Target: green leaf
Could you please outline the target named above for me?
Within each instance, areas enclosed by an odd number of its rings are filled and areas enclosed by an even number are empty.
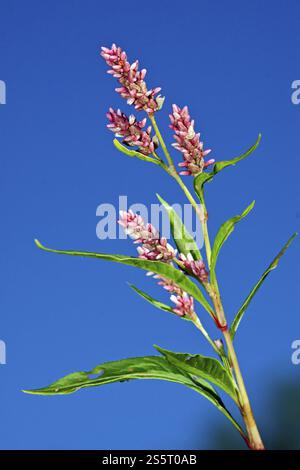
[[[173,207],[168,204],[161,196],[157,194],[157,196],[160,202],[164,207],[169,217],[172,235],[176,245],[179,252],[185,254],[191,253],[194,259],[197,260],[202,258],[201,254],[195,241],[191,234],[188,231]]]
[[[222,246],[234,229],[236,224],[246,216],[254,207],[255,201],[253,201],[244,211],[241,215],[238,215],[230,219],[223,224],[220,228],[215,239],[211,255],[210,271],[211,281],[216,286],[216,277],[215,272],[216,264],[220,250]]]
[[[231,422],[244,437],[245,435],[238,423],[234,419],[226,408],[218,394],[208,382],[195,380],[187,374],[178,369],[163,357],[153,356],[145,356],[104,363],[97,366],[89,372],[76,372],[68,375],[58,380],[47,387],[31,390],[23,390],[25,393],[37,395],[63,395],[75,392],[83,388],[94,387],[116,382],[120,382],[137,379],[155,379],[167,381],[185,385],[205,397],[217,407]]]
[[[235,386],[233,381],[227,370],[223,366],[217,359],[204,356],[198,354],[194,355],[183,353],[176,353],[159,347],[155,345],[154,347],[172,364],[179,369],[188,373],[189,375],[199,377],[202,379],[207,380],[220,387],[224,391],[237,403],[237,396]]]
[[[261,286],[264,281],[271,271],[275,269],[278,265],[280,259],[291,244],[294,239],[297,235],[297,233],[294,233],[287,242],[268,267],[264,272],[257,283],[256,283],[247,297],[240,308],[235,317],[230,328],[230,333],[232,340],[236,333],[238,327],[243,317],[245,312],[249,305],[252,299]]]
[[[199,173],[194,179],[194,183],[193,181],[195,191],[198,196],[201,203],[204,204],[204,192],[203,194],[204,188],[204,184],[209,181],[213,179],[214,175],[213,171],[211,172],[205,172]]]
[[[261,138],[261,134],[259,134],[255,144],[250,147],[245,153],[230,160],[222,161],[215,163],[211,172],[205,172],[201,173],[194,178],[194,187],[197,194],[201,202],[203,202],[203,190],[204,184],[212,180],[214,176],[225,168],[229,166],[233,166],[237,163],[241,161],[251,154],[258,146],[260,142]]]
[[[187,316],[180,317],[174,313],[173,309],[169,306],[161,302],[156,300],[142,290],[131,284],[128,285],[139,295],[157,308],[162,310],[173,314],[178,318],[185,319],[183,320],[191,321],[191,319]]]
[[[143,153],[133,150],[126,146],[121,144],[117,139],[114,139],[113,142],[116,148],[120,151],[128,156],[133,157],[139,158],[139,159],[144,161],[149,162],[160,165],[160,161],[156,159],[143,154]]]
[[[64,377],[46,387],[33,390],[24,390],[25,393],[44,395],[50,395],[67,394],[75,392],[83,388],[98,386],[121,381],[126,381],[136,379],[158,379],[181,383],[196,389],[197,385],[185,374],[182,374],[177,368],[168,363],[165,359],[157,356],[148,356],[144,357],[138,357],[103,363],[97,366],[89,372],[75,372]],[[207,384],[209,391],[210,389],[209,384]]]
[[[119,263],[136,267],[158,274],[165,278],[169,279],[174,282],[186,292],[193,297],[206,309],[209,314],[213,316],[213,310],[201,291],[193,281],[187,276],[183,272],[169,264],[158,261],[150,261],[139,258],[131,257],[123,255],[116,255],[91,252],[71,251],[51,249],[44,246],[37,240],[35,240],[36,245],[41,249],[45,251],[54,253],[74,256],[95,258]]]
[[[221,171],[228,166],[233,166],[247,157],[257,148],[261,140],[261,134],[259,134],[257,139],[255,143],[244,153],[243,154],[232,159],[226,161],[222,161],[215,163],[215,164],[212,171],[215,175]]]

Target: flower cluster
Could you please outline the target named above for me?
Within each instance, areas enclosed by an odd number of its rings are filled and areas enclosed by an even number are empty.
[[[129,105],[134,105],[135,109],[140,110],[144,110],[149,113],[152,113],[160,109],[163,103],[163,99],[159,94],[156,98],[155,96],[162,88],[158,87],[148,90],[144,80],[146,73],[146,69],[139,70],[139,62],[137,60],[131,64],[128,62],[126,52],[114,44],[110,47],[112,48],[102,47],[101,55],[105,60],[107,64],[112,68],[108,70],[108,73],[113,75],[119,81],[122,86],[115,89],[122,97],[126,99]]]
[[[175,308],[173,309],[174,313],[175,313],[180,316],[192,316],[194,312],[194,299],[184,292],[182,295],[176,295],[178,296],[173,295],[169,298],[175,303]]]
[[[177,105],[173,104],[173,113],[169,115],[171,123],[170,128],[176,132],[174,136],[176,143],[172,144],[174,148],[180,151],[183,155],[184,161],[178,164],[186,169],[180,172],[180,174],[185,175],[196,175],[200,173],[208,166],[215,162],[212,158],[205,163],[204,159],[211,151],[211,149],[203,150],[203,142],[200,141],[200,133],[195,133],[193,120],[191,120],[187,106],[181,109]]]
[[[146,224],[141,216],[130,210],[128,212],[120,211],[120,218],[119,223],[124,229],[126,234],[127,234],[135,241],[133,242],[142,244],[137,249],[140,258],[152,261],[160,261],[168,263],[171,263],[176,256],[176,250],[167,242],[166,238],[160,236],[160,234],[152,224]],[[162,286],[164,289],[173,294],[170,298],[175,304],[174,313],[180,316],[184,316],[187,315],[192,317],[194,313],[194,299],[187,294],[178,286],[173,282],[159,275],[155,275],[154,278],[159,280],[158,284]],[[152,273],[147,274],[152,275]]]
[[[172,246],[168,243],[166,239],[162,237],[155,243],[147,242],[137,248],[138,253],[140,258],[152,261],[171,261],[176,255],[176,253]]]
[[[119,109],[115,111],[116,110],[110,108],[107,117],[109,121],[108,129],[115,133],[116,137],[122,137],[125,145],[137,147],[140,152],[147,155],[152,154],[155,150],[157,146],[155,139],[151,137],[151,126],[147,126],[146,131],[144,128],[146,124],[146,118],[138,122],[133,114],[128,117]]]
[[[160,285],[166,290],[174,295],[171,295],[170,300],[175,303],[176,307],[173,308],[173,312],[180,316],[185,316],[194,317],[194,299],[185,292],[171,280],[164,278],[158,275],[153,277],[159,279],[158,285]]]
[[[135,243],[142,243],[137,249],[140,258],[150,260],[169,262],[176,257],[176,252],[170,244],[168,243],[166,238],[162,237],[152,224],[146,224],[141,216],[130,211],[128,212],[120,211],[120,217],[119,224],[125,228],[125,232],[132,238],[135,240]]]
[[[181,260],[183,264],[185,269],[191,274],[192,274],[197,277],[200,281],[201,282],[207,282],[208,278],[208,274],[204,263],[203,260],[194,260],[191,254],[189,252],[186,257],[183,253],[179,255],[180,262]]]
[[[159,240],[160,234],[152,224],[145,224],[144,220],[140,215],[135,213],[131,210],[127,211],[120,211],[120,218],[118,222],[124,229],[125,233],[134,239],[134,243],[151,243],[155,243]]]

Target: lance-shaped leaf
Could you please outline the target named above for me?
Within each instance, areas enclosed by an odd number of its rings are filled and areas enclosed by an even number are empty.
[[[140,289],[135,286],[131,284],[128,285],[139,295],[150,303],[157,308],[167,312],[173,314],[178,318],[185,319],[183,320],[191,321],[191,319],[187,316],[183,316],[179,317],[173,310],[171,307],[155,299]]]
[[[220,250],[222,246],[234,229],[236,224],[246,216],[254,207],[255,201],[253,201],[243,212],[243,213],[232,218],[225,222],[220,228],[215,239],[211,255],[210,272],[211,278],[211,282],[216,286],[216,277],[215,272],[216,264]]]
[[[185,353],[176,353],[162,348],[158,346],[154,346],[168,361],[179,369],[188,373],[189,375],[199,377],[202,379],[207,380],[220,387],[224,391],[237,403],[237,396],[235,386],[233,381],[227,370],[223,366],[217,359],[200,355],[198,354],[193,355]]]
[[[191,234],[189,233],[178,214],[176,212],[164,199],[157,194],[157,196],[160,202],[164,207],[169,217],[172,236],[179,252],[186,255],[190,252],[195,260],[202,259],[201,254],[195,241]]]
[[[130,358],[117,361],[103,363],[97,366],[89,372],[76,372],[68,375],[58,380],[47,387],[31,390],[22,390],[26,393],[38,395],[63,395],[72,393],[84,388],[101,386],[109,383],[122,382],[137,379],[157,379],[181,384],[197,392],[206,398],[218,408],[232,423],[236,427],[243,437],[245,436],[244,432],[226,408],[218,394],[209,383],[203,380],[195,380],[186,373],[178,369],[163,357],[153,356]]]
[[[169,264],[158,261],[151,261],[123,255],[88,252],[64,250],[51,249],[44,246],[37,240],[35,240],[36,245],[41,249],[45,251],[59,254],[83,257],[87,257],[110,261],[132,266],[161,275],[163,277],[169,279],[179,286],[182,290],[186,292],[196,299],[206,310],[212,317],[214,314],[212,308],[206,299],[202,292],[192,280],[181,271]]]
[[[291,244],[295,237],[296,237],[297,233],[294,233],[290,238],[268,267],[264,272],[257,283],[256,283],[247,297],[240,308],[235,317],[230,328],[230,333],[232,340],[235,335],[239,325],[243,317],[245,312],[249,305],[252,299],[261,286],[264,281],[271,271],[275,269],[278,265],[280,259]]]
[[[56,381],[47,387],[31,390],[24,390],[25,393],[44,395],[50,395],[67,394],[75,392],[83,388],[103,385],[116,382],[120,382],[137,379],[160,379],[184,384],[193,388],[197,387],[196,383],[189,379],[188,375],[182,373],[175,367],[168,363],[167,359],[156,356],[147,356],[143,357],[137,357],[108,362],[99,365],[90,371],[86,372],[78,372],[72,373]],[[208,390],[213,390],[207,383]]]
[[[116,148],[120,151],[128,156],[137,158],[144,161],[149,162],[160,165],[160,161],[157,159],[147,156],[142,153],[135,150],[133,150],[126,146],[122,144],[116,139],[114,139],[113,142]]]
[[[246,152],[241,155],[229,160],[221,161],[215,163],[211,172],[203,172],[196,176],[194,180],[194,188],[201,202],[203,202],[203,189],[205,184],[213,179],[215,175],[224,169],[229,166],[233,166],[244,159],[252,153],[258,146],[260,142],[261,138],[261,134],[260,133],[254,145],[251,146]]]

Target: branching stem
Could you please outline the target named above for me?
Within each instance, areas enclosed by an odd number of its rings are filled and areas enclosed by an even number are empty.
[[[231,373],[237,384],[237,388],[239,407],[247,430],[249,447],[254,450],[264,450],[264,446],[252,411],[249,399],[233,343],[228,327],[218,287],[217,280],[214,285],[206,283],[205,288],[213,303],[216,315],[216,321],[219,328],[222,331],[227,348],[228,358],[232,367]],[[193,197],[193,196],[178,174],[170,154],[158,127],[153,114],[148,114],[154,128],[157,137],[167,160],[169,166],[162,165],[165,170],[175,179],[185,194],[187,198],[195,210],[201,222],[205,246],[208,267],[210,267],[211,255],[211,248],[208,230],[208,214],[205,203],[203,193],[202,202],[202,210]],[[215,344],[211,339],[199,320],[193,322],[196,326],[206,338],[219,356],[220,354]]]

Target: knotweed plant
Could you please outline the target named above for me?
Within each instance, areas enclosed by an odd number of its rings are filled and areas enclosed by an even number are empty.
[[[145,81],[146,69],[139,69],[139,61],[130,63],[125,52],[113,43],[111,48],[103,47],[100,54],[109,67],[108,72],[119,82],[116,90],[136,111],[137,115],[110,108],[107,114],[108,128],[115,136],[113,142],[117,149],[127,155],[155,165],[153,171],[162,170],[179,186],[200,219],[205,246],[200,249],[176,212],[162,197],[158,196],[169,217],[173,242],[168,242],[152,224],[146,223],[140,215],[131,211],[120,213],[119,223],[137,246],[137,257],[80,251],[67,251],[47,248],[36,240],[37,246],[43,250],[54,253],[111,261],[137,267],[147,271],[150,279],[155,279],[162,288],[170,294],[170,303],[166,304],[152,297],[135,286],[131,286],[134,291],[157,308],[173,314],[195,326],[211,346],[213,357],[196,354],[174,352],[155,346],[158,355],[131,358],[100,364],[88,372],[73,373],[58,380],[47,387],[25,391],[32,394],[47,395],[68,394],[86,387],[93,387],[115,382],[134,379],[156,379],[179,383],[186,386],[208,399],[225,415],[240,434],[250,449],[264,449],[264,445],[252,410],[234,345],[235,335],[249,304],[269,273],[276,268],[281,257],[292,241],[296,234],[291,237],[267,268],[244,301],[235,316],[229,320],[223,307],[216,270],[219,252],[238,222],[247,216],[254,206],[254,201],[242,212],[223,223],[211,245],[208,227],[208,214],[205,201],[205,186],[227,167],[231,167],[249,156],[258,146],[261,136],[259,135],[254,145],[241,155],[230,160],[218,161],[207,157],[212,151],[205,147],[186,106],[173,105],[170,115],[170,127],[174,135],[173,148],[182,155],[177,167],[157,124],[156,117],[165,100],[160,94],[160,87],[149,89]],[[241,416],[240,420],[228,410],[216,387],[233,402]],[[210,317],[215,327],[215,337],[211,337],[201,321],[206,314]],[[193,185],[193,192],[188,188]]]

